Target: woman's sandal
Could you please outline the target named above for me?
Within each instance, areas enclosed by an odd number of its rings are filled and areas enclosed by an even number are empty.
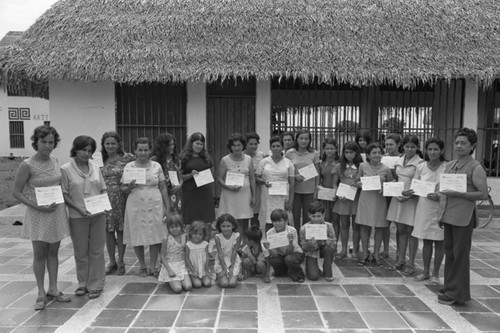
[[[87,294],[89,292],[87,288],[85,287],[78,287],[75,291],[75,295],[78,296],[83,296]]]
[[[125,275],[126,271],[125,269],[125,265],[118,265],[116,272],[116,275],[121,276]]]
[[[421,282],[427,280],[429,280],[431,278],[430,274],[425,275],[425,274],[422,273],[422,274],[417,275],[415,278],[416,281]]]
[[[118,268],[118,265],[116,264],[112,265],[110,265],[106,267],[106,272],[105,274],[107,275],[111,275],[115,274]]]
[[[46,296],[47,301],[64,302],[69,302],[71,301],[71,297],[67,295],[65,295],[61,292],[57,292],[59,293],[56,295],[51,294],[47,293]]]
[[[407,265],[407,267],[406,265],[401,273],[402,274],[405,276],[410,276],[414,274],[415,272],[415,268],[411,266]]]
[[[393,266],[386,268],[391,271],[402,270],[405,266],[405,262],[400,262],[402,263],[397,263]]]
[[[39,311],[44,310],[47,304],[47,298],[45,297],[38,297],[35,302],[34,309],[34,310]]]
[[[90,290],[88,296],[89,298],[90,299],[94,299],[100,297],[101,293],[101,291],[95,290],[91,291]]]
[[[144,278],[148,276],[148,273],[147,268],[141,268],[139,271],[139,275],[140,277],[144,277]]]
[[[347,257],[347,253],[345,252],[341,252],[339,253],[336,255],[335,255],[334,259],[336,260],[340,260]]]
[[[440,281],[439,277],[436,277],[432,276],[431,279],[431,284],[434,285],[440,285]]]

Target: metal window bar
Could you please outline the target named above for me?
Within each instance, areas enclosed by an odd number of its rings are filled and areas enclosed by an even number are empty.
[[[10,121],[9,124],[10,144],[10,148],[25,148],[24,139],[24,122],[22,121]]]

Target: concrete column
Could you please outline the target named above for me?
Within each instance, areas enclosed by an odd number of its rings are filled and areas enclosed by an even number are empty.
[[[271,80],[270,79],[263,81],[257,81],[256,86],[256,133],[258,133],[261,139],[260,141],[259,150],[260,150],[266,153],[269,151],[269,142],[271,130]]]
[[[463,126],[468,128],[477,129],[478,125],[478,85],[476,81],[470,79],[466,79],[465,82],[464,108],[463,122]]]
[[[186,112],[187,120],[187,134],[188,136],[195,132],[200,132],[206,135],[207,129],[207,121],[206,98],[206,86],[204,82],[199,82],[187,81],[187,108]]]

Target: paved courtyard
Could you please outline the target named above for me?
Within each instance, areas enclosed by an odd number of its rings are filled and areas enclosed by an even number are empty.
[[[414,277],[403,277],[400,273],[377,267],[359,267],[349,258],[334,262],[334,281],[329,283],[324,280],[299,284],[284,278],[274,278],[271,284],[265,284],[258,278],[251,278],[234,289],[223,290],[216,287],[175,295],[164,284],[158,284],[153,277],[139,278],[137,262],[132,249],[127,249],[126,256],[127,274],[123,276],[108,276],[103,294],[96,300],[74,296],[70,303],[50,303],[44,311],[37,312],[32,309],[36,296],[36,286],[31,266],[32,256],[31,242],[18,238],[22,227],[9,224],[0,225],[0,332],[225,332],[437,332],[500,332],[500,229],[475,230],[471,257],[472,301],[460,306],[447,306],[438,304],[436,294],[438,287],[414,281]],[[61,244],[60,254],[59,287],[67,294],[72,295],[77,286],[71,240],[67,237]],[[419,259],[417,272],[421,272],[421,259]],[[420,250],[416,258],[421,258]]]

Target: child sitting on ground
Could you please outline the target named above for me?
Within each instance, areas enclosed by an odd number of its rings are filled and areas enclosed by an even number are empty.
[[[216,225],[219,233],[215,235],[215,242],[217,250],[216,263],[215,261],[214,269],[217,274],[217,278],[218,284],[221,288],[236,287],[239,274],[241,267],[241,258],[236,254],[241,245],[241,236],[236,230],[238,226],[235,218],[229,214],[223,214],[217,218]]]
[[[209,243],[205,240],[207,231],[204,223],[200,221],[193,221],[189,230],[189,239],[186,245],[186,265],[194,288],[199,288],[202,286],[207,287],[211,287],[211,280],[209,276],[209,253],[208,251]]]
[[[244,280],[250,275],[261,274],[265,283],[270,283],[271,281],[269,275],[270,268],[269,261],[269,252],[263,245],[261,242],[263,236],[259,226],[253,225],[248,228],[244,233],[244,242],[245,244],[242,250],[242,274],[240,274],[241,279]]]
[[[329,281],[333,281],[332,264],[336,250],[336,245],[334,232],[332,224],[324,221],[325,213],[325,209],[322,203],[318,201],[313,201],[308,208],[308,214],[310,221],[302,226],[300,230],[300,244],[305,253],[306,259],[306,274],[308,278],[313,281],[318,280],[321,274],[318,264],[318,258],[324,258],[323,269],[325,280]],[[316,225],[325,225],[324,229],[319,230],[315,238],[314,234],[310,236],[313,232],[312,228]]]

